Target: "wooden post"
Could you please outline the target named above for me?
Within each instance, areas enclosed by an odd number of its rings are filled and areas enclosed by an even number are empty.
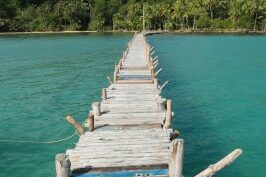
[[[114,78],[114,83],[116,83],[117,79],[118,70],[118,66],[116,65],[115,65]]]
[[[172,100],[167,100],[166,114],[166,118],[164,126],[165,129],[169,128],[171,123],[172,117]]]
[[[102,90],[102,100],[105,101],[107,100],[107,90],[108,89],[104,88]]]
[[[93,103],[92,104],[92,110],[94,115],[100,116],[100,103],[99,102],[95,102]]]
[[[171,143],[170,148],[169,165],[169,177],[182,177],[183,161],[183,146],[184,142],[183,139],[174,139]]]
[[[121,69],[121,60],[120,60],[117,66],[118,68],[118,73],[120,73]]]
[[[160,61],[158,60],[152,60],[154,61],[153,65],[155,65]]]
[[[149,64],[150,68],[154,68],[153,65],[153,60],[149,60]]]
[[[154,65],[154,68],[155,70],[158,65],[159,67],[159,63],[158,63]]]
[[[124,62],[126,57],[125,58],[125,53],[123,51],[122,61]]]
[[[155,79],[153,80],[155,89],[158,89],[158,79],[157,78],[153,78]]]
[[[155,68],[151,67],[151,76],[153,80],[155,77],[154,73],[154,69]]]
[[[94,116],[93,112],[90,112],[87,120],[88,125],[90,133],[91,132],[95,131],[94,130]]]
[[[174,132],[170,134],[170,141],[173,141],[174,140],[179,136],[180,132],[176,130]]]
[[[72,116],[69,115],[64,118],[68,121],[68,122],[74,126],[80,135],[83,134],[84,134],[84,130],[82,126],[83,125],[81,125],[78,123],[76,121]]]
[[[160,86],[159,90],[160,88],[160,92],[168,83],[168,81],[165,81],[163,85],[161,86]]]
[[[155,78],[162,70],[162,68],[161,68],[154,74]]]
[[[209,177],[213,175],[218,171],[219,171],[225,167],[226,166],[230,164],[244,152],[240,149],[235,149],[235,150],[222,159],[216,163],[212,165],[211,165],[206,169],[194,177]]]
[[[162,111],[165,111],[164,102],[165,102],[160,96],[160,98],[157,103],[158,105],[158,109]]]
[[[70,163],[68,156],[66,154],[60,153],[62,154],[57,154],[55,157],[55,163],[56,173],[56,177],[70,177],[71,173],[70,166],[71,168],[71,161]]]

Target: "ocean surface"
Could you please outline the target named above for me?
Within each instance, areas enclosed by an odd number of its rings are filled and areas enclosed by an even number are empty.
[[[68,35],[35,35],[7,36],[9,37],[0,36],[0,128],[0,139],[43,141],[47,141],[60,139],[71,135],[75,130],[64,118],[65,115],[70,114],[77,120],[82,123],[87,117],[92,102],[100,100],[101,96],[101,88],[108,86],[107,74],[112,76],[115,63],[122,57],[122,51],[126,49],[128,41],[132,38],[132,34],[108,34]],[[54,144],[0,143],[0,177],[50,177],[54,176],[54,155],[63,152],[68,148],[73,148],[78,138],[76,137],[68,141]]]
[[[232,164],[228,167],[215,175],[221,177],[265,177],[266,157],[266,45],[266,36],[222,35],[170,35],[154,35],[149,38],[150,43],[155,47],[161,66],[163,70],[160,75],[160,80],[163,82],[169,79],[169,85],[164,89],[163,96],[173,99],[173,104],[175,115],[173,122],[173,127],[181,132],[181,137],[185,139],[185,150],[184,173],[185,177],[193,176],[213,163],[219,160],[228,153],[237,148],[241,148],[245,153]]]
[[[160,65],[163,69],[159,76],[161,83],[169,79],[169,84],[163,91],[163,95],[173,101],[175,115],[172,126],[181,132],[181,138],[185,138],[185,150],[184,177],[192,177],[236,148],[243,148],[244,154],[231,165],[216,175],[220,177],[266,177],[264,170],[266,165],[266,45],[266,36],[216,35],[169,35],[153,35],[148,37],[149,42],[154,46],[159,57]],[[13,143],[1,142],[1,140],[52,141],[69,136],[75,131],[64,119],[65,115],[70,114],[80,122],[84,121],[90,108],[91,103],[101,98],[101,88],[108,86],[107,75],[112,76],[114,65],[119,59],[126,48],[126,44],[131,38],[132,34],[112,34],[27,35],[13,36],[0,36],[0,163],[0,177],[49,177],[54,176],[54,155],[73,147],[78,138],[74,137],[70,140],[54,144]],[[115,176],[124,176],[120,173]]]

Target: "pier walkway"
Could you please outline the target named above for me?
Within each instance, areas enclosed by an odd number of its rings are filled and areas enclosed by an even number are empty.
[[[150,53],[152,49],[146,41],[144,34],[136,34],[133,39],[129,42],[128,47],[119,63],[115,67],[114,78],[109,87],[102,90],[102,102],[97,102],[92,104],[92,110],[86,124],[90,129],[81,136],[74,149],[69,149],[66,153],[71,163],[71,170],[72,174],[79,174],[101,172],[107,172],[127,170],[141,170],[164,169],[169,169],[169,174],[182,173],[183,140],[176,140],[171,143],[170,138],[177,135],[169,127],[172,118],[171,105],[171,100],[167,101],[160,96],[160,87],[156,76],[159,71],[155,72],[154,66],[158,65],[158,61],[152,58]],[[171,171],[170,166],[174,167],[178,167],[178,170]],[[177,154],[178,150],[181,153]]]

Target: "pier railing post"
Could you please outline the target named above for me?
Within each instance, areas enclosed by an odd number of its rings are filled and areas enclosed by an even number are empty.
[[[91,132],[95,131],[94,130],[94,116],[93,112],[90,112],[87,120],[88,125],[90,133]]]
[[[158,99],[157,103],[158,105],[158,109],[162,111],[165,111],[165,105],[164,107],[165,100],[161,98],[163,97],[160,96],[156,99]]]
[[[114,83],[116,83],[117,79],[117,77],[119,70],[118,66],[116,64],[114,74]]]
[[[107,99],[107,90],[108,89],[104,88],[102,90],[102,101],[106,101]]]
[[[169,177],[182,177],[183,163],[183,149],[184,143],[183,139],[176,139],[172,141],[170,147],[169,165]]]
[[[55,165],[56,173],[56,177],[70,177],[71,173],[70,166],[71,168],[71,163],[67,155],[62,153],[61,154],[57,154],[55,157]]]
[[[166,113],[166,118],[164,126],[165,129],[169,128],[171,123],[172,117],[172,100],[167,100]]]
[[[92,104],[92,110],[94,115],[100,116],[100,103],[99,102],[95,102],[93,103]]]
[[[158,89],[158,79],[156,78],[154,78],[153,81],[155,89]]]

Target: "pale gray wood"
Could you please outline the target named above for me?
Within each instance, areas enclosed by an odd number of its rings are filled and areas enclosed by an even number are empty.
[[[104,88],[102,90],[102,100],[105,101],[107,100],[107,90],[108,89]]]
[[[93,132],[95,127],[95,121],[94,114],[91,112],[89,115],[87,120],[90,133],[91,132]]]
[[[169,177],[182,177],[183,163],[183,152],[184,154],[183,146],[184,142],[183,139],[176,139],[174,140],[173,140],[170,146],[170,150],[169,165]]]
[[[61,154],[57,154],[55,157],[55,165],[56,173],[56,177],[70,177],[71,173],[70,169],[71,167],[71,163],[67,155],[62,153]]]
[[[167,100],[166,116],[166,120],[165,123],[164,128],[166,128],[166,129],[170,127],[172,119],[172,100]]]
[[[196,177],[210,177],[214,175],[214,174],[230,164],[236,160],[243,152],[241,149],[235,149],[235,150],[222,159],[216,163],[212,165],[211,165],[206,169],[202,171],[202,172],[195,176]]]
[[[100,110],[100,103],[99,102],[96,102],[92,103],[92,110],[94,115],[98,115],[99,116],[101,111]]]

